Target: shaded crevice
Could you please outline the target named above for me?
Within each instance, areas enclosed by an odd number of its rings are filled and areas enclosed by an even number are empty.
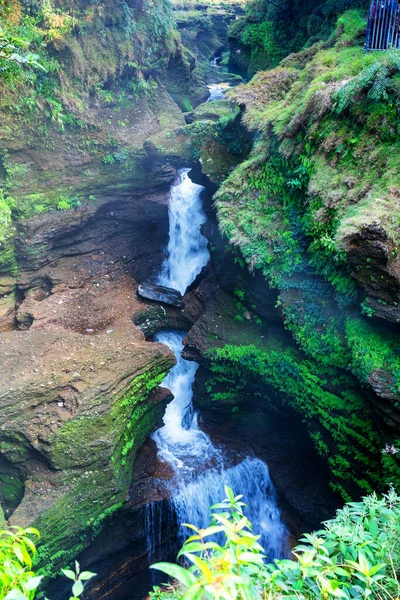
[[[25,493],[26,471],[22,466],[16,465],[14,464],[3,455],[0,454],[0,504],[6,519],[10,518],[23,499]]]

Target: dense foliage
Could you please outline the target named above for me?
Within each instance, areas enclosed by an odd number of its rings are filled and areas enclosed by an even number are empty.
[[[193,525],[186,525],[195,532],[185,543],[177,557],[185,561],[183,566],[166,563],[159,563],[153,566],[179,582],[174,589],[164,592],[158,587],[151,595],[152,599],[173,598],[187,600],[213,599],[218,600],[246,600],[284,598],[302,600],[343,598],[357,600],[372,598],[383,600],[393,600],[399,596],[400,555],[397,542],[400,531],[400,497],[392,490],[380,499],[374,494],[364,498],[363,502],[350,503],[338,512],[335,518],[325,523],[323,529],[312,534],[304,534],[300,544],[293,549],[294,560],[282,559],[269,564],[251,524],[243,513],[244,504],[241,496],[235,496],[230,488],[226,488],[227,498],[212,507],[211,524],[207,529],[199,530]]]
[[[29,43],[23,38],[15,37],[4,28],[1,25],[1,20],[0,22],[0,73],[3,78],[11,78],[17,76],[20,68],[24,66],[37,67],[35,68],[44,69],[40,63],[36,54],[25,51]]]
[[[382,467],[382,455],[379,436],[375,431],[373,414],[360,393],[354,380],[330,367],[317,365],[303,357],[294,347],[289,348],[270,339],[261,347],[228,345],[208,352],[211,363],[212,378],[208,381],[208,390],[216,402],[227,402],[240,407],[241,399],[253,396],[261,398],[274,409],[290,406],[297,412],[308,430],[317,451],[328,463],[331,473],[331,487],[347,499],[359,489],[368,493],[375,487],[383,487],[389,480],[396,484],[400,483],[398,476]],[[278,404],[275,395],[271,394],[271,389],[279,391]]]
[[[288,0],[284,2],[274,2],[270,0],[253,0],[247,4],[246,17],[235,22],[231,28],[231,37],[248,55],[248,62],[242,66],[248,66],[251,75],[261,69],[275,68],[283,58],[292,52],[297,52],[305,46],[309,46],[318,41],[326,39],[330,36],[335,19],[347,9],[357,7],[365,7],[363,0],[322,0],[317,2],[309,0]]]
[[[277,368],[267,382],[281,393],[286,393],[307,424],[317,449],[329,462],[333,476],[342,480],[338,487],[345,498],[351,487],[349,465],[358,465],[354,481],[363,491],[378,484],[380,462],[385,464],[383,484],[389,472],[392,481],[400,482],[399,452],[380,453],[388,445],[397,448],[395,429],[399,403],[400,359],[398,351],[399,337],[394,328],[373,318],[379,316],[392,322],[398,322],[397,282],[391,274],[396,271],[399,241],[398,212],[399,52],[365,53],[363,49],[366,22],[363,11],[352,9],[340,16],[333,36],[286,58],[275,70],[258,73],[248,85],[235,88],[230,95],[246,109],[244,120],[248,128],[256,134],[255,148],[248,158],[224,183],[215,196],[220,227],[231,243],[238,247],[251,271],[260,270],[271,286],[279,290],[277,307],[303,356],[286,347],[274,347]],[[301,392],[302,377],[290,377],[290,371],[307,374],[314,383],[318,398],[311,406]],[[250,368],[245,349],[238,349],[243,355],[241,361],[234,348],[227,348],[223,359],[240,365],[241,369]],[[254,371],[262,363],[270,350],[254,349]],[[375,415],[369,401],[352,375],[374,396]],[[357,424],[351,417],[353,410],[358,418]],[[273,354],[267,360],[269,372]],[[353,444],[358,447],[352,459]]]
[[[33,528],[24,529],[19,527],[11,527],[9,530],[0,530],[0,599],[5,600],[33,600],[41,583],[43,577],[34,572],[33,562],[37,554],[35,542],[39,539],[39,532]],[[84,582],[92,578],[94,574],[90,572],[81,572],[79,564],[75,562],[75,571],[68,569],[63,570],[64,576],[73,581],[71,600],[78,600],[84,589]]]

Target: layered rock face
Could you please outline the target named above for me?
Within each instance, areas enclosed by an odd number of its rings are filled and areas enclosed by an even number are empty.
[[[208,93],[205,74],[196,67],[196,57],[181,43],[168,2],[103,2],[75,1],[73,15],[69,3],[57,2],[46,13],[39,3],[3,2],[1,15],[16,27],[32,27],[32,49],[38,51],[45,70],[32,71],[30,78],[21,76],[12,87],[7,80],[1,81],[0,207],[4,214],[0,222],[0,340],[2,370],[0,400],[0,501],[6,522],[22,525],[35,524],[41,531],[40,565],[47,576],[80,552],[100,530],[104,519],[120,508],[126,499],[131,481],[133,461],[141,444],[160,422],[169,393],[157,387],[175,360],[167,348],[146,341],[143,332],[134,325],[157,309],[136,295],[138,282],[152,282],[161,265],[168,236],[168,190],[177,173],[156,146],[156,156],[148,156],[143,146],[145,140],[165,130],[185,127],[184,110],[193,109]],[[191,322],[191,311],[183,310],[168,319],[182,326]],[[218,32],[225,41],[228,22],[234,15],[218,16]],[[224,42],[216,37],[209,55]],[[212,124],[230,111],[224,113],[204,120]],[[199,159],[190,155],[188,164]]]
[[[161,422],[167,395],[161,391],[153,392],[175,361],[168,349],[160,345],[145,342],[142,332],[133,325],[131,318],[146,309],[146,303],[136,298],[136,285],[130,273],[150,273],[158,270],[162,259],[161,250],[167,239],[167,193],[160,192],[146,198],[143,211],[144,198],[104,205],[96,211],[62,213],[63,220],[49,214],[26,222],[17,240],[21,269],[17,278],[19,303],[14,319],[18,329],[3,333],[0,338],[2,360],[0,445],[1,451],[0,478],[2,482],[1,501],[7,520],[20,525],[37,524],[45,541],[42,558],[48,569],[54,568],[84,547],[99,528],[103,519],[123,503],[130,485],[132,464],[137,451],[150,432]],[[156,235],[160,223],[165,225]]]
[[[177,34],[170,4],[163,1],[155,5],[150,2],[95,3],[74,2],[73,14],[65,3],[59,2],[46,12],[39,3],[3,3],[1,16],[13,22],[13,27],[21,27],[22,36],[26,27],[33,40],[31,49],[40,53],[40,60],[44,70],[38,69],[11,86],[6,78],[1,83],[0,178],[2,211],[4,215],[0,229],[0,316],[7,316],[14,284],[10,278],[18,269],[14,241],[16,220],[54,211],[60,212],[79,207],[89,212],[110,199],[125,198],[155,187],[164,181],[163,165],[148,166],[143,144],[146,138],[167,128],[182,126],[185,122],[178,102],[187,97],[196,104],[191,95],[199,88],[208,93],[205,83],[191,76],[196,62],[190,59]],[[168,88],[170,83],[173,88],[173,98]]]

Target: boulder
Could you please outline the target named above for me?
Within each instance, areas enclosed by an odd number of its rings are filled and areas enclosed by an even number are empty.
[[[138,288],[138,295],[144,298],[181,308],[183,307],[183,298],[181,293],[177,290],[164,286],[148,283],[140,284]]]

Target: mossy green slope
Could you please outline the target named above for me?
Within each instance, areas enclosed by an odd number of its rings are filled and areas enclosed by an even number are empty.
[[[351,372],[369,391],[373,417],[365,418],[370,408],[365,399],[358,406],[346,405],[360,419],[359,426],[375,438],[375,455],[378,461],[368,475],[372,482],[379,471],[379,452],[398,438],[398,378],[400,359],[396,349],[400,338],[392,324],[392,334],[387,334],[387,322],[397,322],[398,285],[397,252],[400,232],[397,221],[399,185],[399,99],[397,87],[400,58],[399,52],[366,54],[362,48],[366,23],[362,12],[353,9],[341,16],[330,38],[285,59],[276,70],[258,73],[250,83],[232,91],[231,96],[246,109],[244,120],[250,130],[258,136],[251,156],[224,183],[215,197],[221,231],[239,248],[251,269],[260,269],[272,287],[280,291],[279,302],[286,324],[298,345],[309,358],[311,371],[316,376],[319,369],[332,370],[327,381],[342,377],[342,369]],[[348,414],[349,421],[334,425],[343,435],[339,454],[352,449],[354,440],[347,427],[352,417]],[[400,470],[397,456],[383,453],[384,462],[391,462],[384,476],[399,481]],[[287,382],[284,372],[272,375],[272,385],[282,391]],[[330,417],[334,423],[337,404],[326,401],[325,409],[333,411]],[[317,408],[323,428],[329,431],[328,422]],[[297,390],[295,403],[303,411],[303,401]],[[367,452],[361,460],[367,469]],[[359,478],[358,485],[364,489],[365,482]],[[271,362],[266,353],[261,361]],[[346,479],[344,461],[341,476]],[[381,317],[381,325],[374,319],[375,315]],[[230,360],[228,350],[223,360]],[[339,471],[331,465],[336,477]]]

